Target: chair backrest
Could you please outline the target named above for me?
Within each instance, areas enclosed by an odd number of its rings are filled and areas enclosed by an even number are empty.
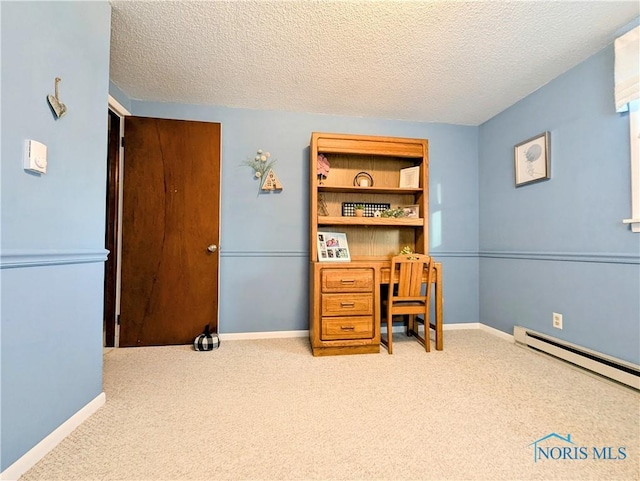
[[[427,296],[421,294],[423,284],[430,286],[432,280],[433,270],[432,259],[428,254],[407,254],[397,255],[391,258],[391,264],[389,290],[389,302],[393,302],[400,301],[404,298],[412,298],[406,300],[415,300],[428,298],[429,288],[426,289]],[[393,288],[397,284],[397,290]]]

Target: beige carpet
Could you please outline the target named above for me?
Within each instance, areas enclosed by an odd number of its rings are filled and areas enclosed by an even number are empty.
[[[197,354],[189,346],[118,349],[105,354],[104,388],[108,403],[20,479],[27,480],[94,480],[333,479],[485,480],[552,479],[640,480],[640,394],[583,372],[480,331],[446,331],[444,351],[425,353],[417,342],[400,334],[394,335],[394,355],[381,354],[312,358],[307,339],[288,339],[224,342],[218,351]],[[532,442],[554,432],[589,450],[589,459],[542,459],[535,463]],[[624,447],[625,459],[591,459],[592,447]],[[567,445],[552,438],[542,443],[548,449]]]

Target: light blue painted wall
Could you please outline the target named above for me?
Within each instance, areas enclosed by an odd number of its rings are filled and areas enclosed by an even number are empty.
[[[307,174],[309,136],[312,130],[428,138],[430,142],[431,250],[444,265],[445,323],[483,322],[508,332],[518,323],[639,363],[640,240],[619,223],[629,210],[627,118],[612,112],[612,48],[606,49],[478,128],[474,127],[186,105],[150,103],[134,101],[108,80],[110,11],[107,2],[2,2],[2,191],[0,377],[0,472],[101,392],[102,351],[101,346],[107,91],[136,115],[222,122],[223,140],[221,275],[221,332],[307,329]],[[519,189],[513,188],[512,145],[546,129],[552,132],[553,180]],[[269,149],[279,160],[275,170],[286,188],[282,193],[256,196],[257,185],[242,162],[258,148]],[[49,145],[50,172],[42,178],[23,173],[21,166],[23,141],[32,137]],[[70,109],[65,119],[54,121],[44,100],[53,90],[53,77],[61,76],[60,95]],[[553,332],[549,326],[551,309],[565,314],[565,330]],[[46,291],[44,296],[29,295],[32,284]]]
[[[2,113],[1,206],[2,225],[0,263],[1,300],[0,381],[0,471],[4,470],[80,409],[102,392],[102,306],[104,259],[104,230],[108,75],[110,32],[110,5],[106,2],[1,2]],[[43,176],[29,174],[22,170],[24,139],[35,139],[48,145],[49,171]],[[54,93],[54,79],[57,75],[62,78],[59,88],[60,99],[69,109],[65,117],[55,121],[46,101],[46,95]]]
[[[476,256],[478,243],[477,128],[439,124],[204,106],[145,102],[131,100],[132,114],[142,116],[220,122],[222,127],[220,331],[224,333],[292,330],[308,329],[308,185],[309,144],[311,132],[316,131],[428,138],[430,153],[430,205],[434,220],[430,233],[432,253],[443,263],[445,294],[447,298],[445,323],[478,322],[478,260]],[[252,171],[241,163],[261,148],[269,151],[278,160],[274,170],[285,188],[281,193],[257,195],[257,182],[252,176]]]
[[[613,95],[614,45],[610,45],[479,127],[480,228],[480,322],[512,334],[514,325],[521,325],[631,362],[640,363],[640,235],[632,233],[621,220],[630,216],[629,120],[627,115],[615,113]],[[551,134],[551,180],[518,188],[514,188],[513,145],[545,131]],[[563,313],[564,330],[552,329],[552,312]]]

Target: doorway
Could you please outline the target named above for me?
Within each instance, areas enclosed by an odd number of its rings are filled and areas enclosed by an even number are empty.
[[[115,239],[105,270],[105,346],[131,346],[189,344],[207,325],[216,333],[218,329],[218,317],[220,161],[220,124],[126,116],[118,120],[126,132],[125,144],[126,160],[111,146],[119,146],[120,142],[113,133],[118,122],[110,116],[106,244]]]
[[[119,179],[121,160],[120,149],[121,145],[122,117],[110,107],[108,111],[108,136],[106,201],[105,224],[105,248],[110,252],[105,264],[104,281],[103,331],[103,347],[117,347],[117,312],[118,284],[119,278],[118,273],[119,247],[119,208],[120,204],[119,193],[120,183]]]

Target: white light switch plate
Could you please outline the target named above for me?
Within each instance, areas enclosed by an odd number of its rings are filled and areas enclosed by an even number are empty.
[[[34,140],[26,140],[25,145],[25,151],[23,167],[26,170],[42,174],[46,174],[47,168],[47,146]]]

